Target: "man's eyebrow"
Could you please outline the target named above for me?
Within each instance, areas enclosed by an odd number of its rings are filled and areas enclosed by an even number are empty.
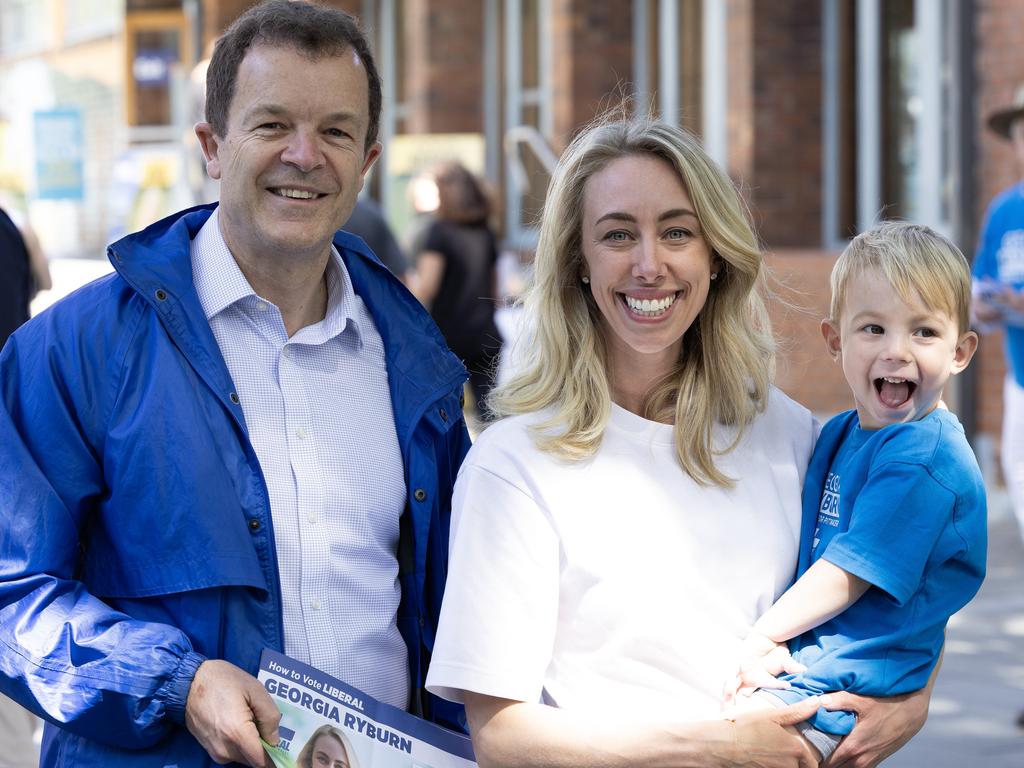
[[[246,119],[252,119],[257,116],[266,115],[281,117],[289,115],[289,110],[283,106],[271,103],[266,104],[257,104],[246,113]],[[355,112],[342,110],[328,114],[324,119],[324,122],[358,122],[361,116],[360,114]]]

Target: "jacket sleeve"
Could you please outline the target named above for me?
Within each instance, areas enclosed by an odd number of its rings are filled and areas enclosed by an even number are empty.
[[[109,363],[89,355],[89,339],[66,338],[68,329],[39,318],[11,337],[0,358],[0,691],[56,725],[88,738],[122,748],[141,748],[153,745],[184,719],[185,700],[196,670],[203,660],[182,631],[169,625],[136,621],[93,596],[77,577],[87,545],[90,519],[107,490],[102,468],[102,425],[119,377],[110,375]]]

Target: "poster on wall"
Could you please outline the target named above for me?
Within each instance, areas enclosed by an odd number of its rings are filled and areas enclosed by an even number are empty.
[[[36,164],[36,198],[50,200],[82,200],[84,196],[83,141],[83,118],[80,110],[73,108],[63,108],[34,112],[34,137]]]

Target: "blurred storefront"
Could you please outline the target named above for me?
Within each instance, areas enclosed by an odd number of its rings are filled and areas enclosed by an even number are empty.
[[[402,189],[415,172],[409,157],[437,158],[437,135],[458,134],[458,146],[502,194],[504,244],[527,255],[536,241],[536,224],[554,159],[580,125],[626,98],[697,133],[743,189],[774,269],[781,386],[819,413],[828,414],[849,404],[841,373],[824,354],[817,327],[827,301],[827,276],[835,256],[851,235],[883,217],[920,220],[949,235],[971,255],[985,203],[1016,178],[1011,151],[982,129],[984,114],[1009,100],[1017,81],[1024,81],[1024,4],[1013,0],[381,0],[334,0],[331,4],[359,15],[371,33],[385,86],[382,134],[386,150],[368,190],[401,222],[408,213]],[[201,113],[195,67],[216,36],[250,3],[245,0],[0,0],[0,193],[25,207],[52,255],[99,254],[109,240],[174,209],[211,197],[189,129]],[[987,452],[998,432],[1002,362],[998,339],[985,339],[980,359],[948,399]],[[79,147],[42,146],[58,134]]]

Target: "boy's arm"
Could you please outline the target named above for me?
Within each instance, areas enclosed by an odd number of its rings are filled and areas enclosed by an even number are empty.
[[[824,559],[818,559],[779,599],[754,625],[753,631],[777,643],[781,643],[821,624],[841,613],[859,599],[870,585],[862,579],[849,573]]]

